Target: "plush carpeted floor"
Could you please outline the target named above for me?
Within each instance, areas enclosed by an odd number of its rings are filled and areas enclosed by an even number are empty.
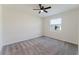
[[[20,42],[6,46],[3,47],[3,49],[2,54],[5,55],[77,55],[78,51],[78,46],[76,45],[61,41],[47,37],[41,37],[33,39]]]

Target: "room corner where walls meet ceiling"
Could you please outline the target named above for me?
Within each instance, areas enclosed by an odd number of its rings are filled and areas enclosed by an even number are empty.
[[[35,37],[41,36],[41,30],[43,30],[39,28],[42,28],[41,25],[42,27],[41,23],[42,25],[42,20],[44,20],[40,18],[44,18],[50,16],[52,17],[52,15],[59,14],[66,11],[77,8],[79,7],[79,5],[73,5],[75,4],[69,5],[71,4],[67,5],[69,4],[66,5],[66,4],[61,5],[63,4],[43,4],[43,6],[48,7],[46,6],[51,6],[52,8],[48,10],[48,13],[43,13],[39,14],[38,11],[35,11],[32,9],[39,8],[38,5],[39,4],[28,4],[20,5],[22,4],[18,5],[14,4],[16,5],[3,5],[3,9],[4,13],[3,11],[4,15],[4,30],[5,34],[4,32],[5,35],[4,35],[6,39],[7,37],[6,41],[5,39],[4,45],[8,44],[9,41],[12,43],[12,42],[16,42],[16,41],[15,37],[16,39],[16,33],[17,35],[18,38],[17,39],[19,39],[21,41],[20,39],[26,40],[26,37],[28,40],[30,36],[32,39],[32,36],[37,35]],[[33,35],[27,35],[27,38],[25,35],[27,34],[25,33],[31,34]],[[29,29],[31,30],[27,29],[27,32],[26,31],[26,27],[31,28]],[[9,35],[6,34],[8,33],[12,35],[10,37],[9,37]],[[29,27],[29,22],[31,24]],[[36,28],[32,29],[34,25],[34,27]],[[21,34],[17,34],[18,33],[20,33],[21,31]],[[9,38],[10,39],[8,40],[7,41],[8,38],[8,36]],[[11,39],[12,36],[12,40],[9,40]],[[14,30],[11,29],[14,28]],[[11,34],[12,32],[14,34]],[[25,25],[20,25],[23,24]],[[20,29],[23,28],[25,29]],[[26,24],[27,22],[27,26]],[[11,27],[10,25],[11,23]],[[35,31],[32,31],[33,30]]]

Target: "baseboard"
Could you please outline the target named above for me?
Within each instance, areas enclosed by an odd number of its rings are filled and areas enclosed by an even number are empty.
[[[36,36],[29,39],[21,40],[9,43],[3,44],[3,46],[9,45],[17,43],[28,40],[34,39],[42,36],[43,35],[38,35],[40,36]]]
[[[44,36],[40,35],[40,36],[34,37],[30,39],[27,40],[29,40],[34,39],[40,37],[48,37],[52,39],[56,39],[48,36],[42,35]],[[11,43],[3,45],[4,46],[13,44],[18,43],[23,41],[27,41],[25,40],[22,40],[18,41]],[[57,39],[56,40],[69,43],[71,44],[75,44],[70,42],[69,42]],[[76,43],[75,45],[77,45]],[[1,52],[1,48],[0,50]]]
[[[65,42],[71,44],[78,45],[78,44],[70,42],[63,40],[61,40],[54,38],[47,36],[43,35],[44,37],[48,37],[52,39],[55,39],[59,41]]]

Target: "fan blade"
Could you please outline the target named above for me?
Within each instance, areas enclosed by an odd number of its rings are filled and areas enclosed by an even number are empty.
[[[50,9],[52,7],[45,7],[47,8],[43,8],[46,9]]]
[[[48,11],[44,11],[47,13],[48,13]]]
[[[41,10],[39,9],[32,9],[35,10]]]
[[[39,4],[40,9],[43,7],[41,6],[43,5]]]
[[[39,15],[41,12],[42,11],[39,11]]]
[[[48,13],[48,11],[44,10],[44,12]]]

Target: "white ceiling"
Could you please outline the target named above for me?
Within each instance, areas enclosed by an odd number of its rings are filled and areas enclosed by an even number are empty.
[[[32,10],[34,9],[38,9],[40,7],[36,4],[24,4],[20,5],[22,4],[18,5],[19,4],[15,5],[4,5],[11,8],[13,8],[19,11],[23,11],[27,13],[27,12],[30,13],[34,14],[41,17],[51,16],[52,15],[64,12],[72,9],[79,8],[79,5],[77,4],[42,4],[46,7],[51,6],[53,8],[46,10],[49,12],[47,13],[44,12],[40,14],[38,12],[40,11],[36,10]]]
[[[76,5],[66,4],[54,4],[56,5],[51,5],[52,8],[48,10],[48,13],[42,13],[38,15],[42,17],[48,16],[55,15],[53,14],[58,14],[63,12],[68,11],[72,9],[79,8],[79,5],[74,4]]]

